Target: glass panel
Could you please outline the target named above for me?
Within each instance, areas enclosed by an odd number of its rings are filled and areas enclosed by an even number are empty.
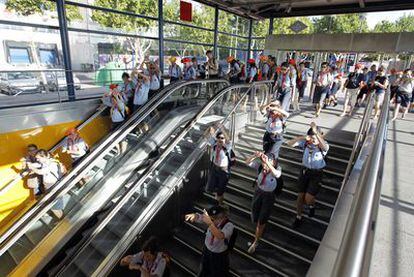
[[[219,31],[220,31],[232,34],[234,34],[243,36],[248,37],[248,32],[249,20],[246,18],[241,17],[237,15],[226,12],[222,10],[219,10],[219,23],[218,21]]]
[[[252,39],[251,49],[264,49],[265,47],[265,41],[267,40],[263,39]]]
[[[2,43],[3,51],[3,62],[0,62],[0,96],[0,106],[7,107],[37,103],[59,101],[64,95],[56,92],[50,84],[50,79],[47,75],[47,71],[52,68],[61,71],[64,67],[61,62],[62,58],[61,42],[59,31],[45,28],[38,28],[0,24],[0,34],[4,39]]]
[[[27,64],[31,63],[31,60],[28,48],[21,48],[9,47],[9,55],[10,61],[11,63],[20,64]]]
[[[135,128],[128,134],[124,134],[121,142],[99,159],[95,159],[88,165],[92,167],[89,171],[85,170],[78,174],[83,178],[78,182],[70,187],[65,184],[56,183],[69,190],[66,194],[53,200],[52,210],[62,209],[66,220],[61,224],[50,210],[31,226],[29,230],[4,254],[0,258],[0,264],[4,265],[8,254],[19,253],[15,258],[13,264],[7,264],[7,273],[11,271],[46,235],[53,231],[63,237],[67,231],[67,220],[80,229],[84,219],[92,216],[94,212],[108,205],[113,201],[117,201],[139,177],[139,174],[151,164],[151,159],[157,156],[194,115],[200,110],[214,94],[226,84],[218,81],[212,84],[203,83],[197,84],[189,84],[175,91],[159,104],[152,106],[153,111],[143,120],[135,123]],[[117,230],[119,235],[127,231],[128,224],[132,224],[131,219],[127,225],[124,215],[133,216],[139,216],[141,210],[156,194],[165,179],[153,178],[150,184],[141,187],[114,219],[106,228],[112,231]],[[89,259],[87,267],[93,268],[93,262]],[[124,223],[123,228],[119,228],[118,222]]]
[[[68,26],[80,29],[91,30],[120,33],[123,34],[130,34],[151,37],[158,37],[158,21],[156,20],[139,18],[132,15],[126,15],[114,13],[106,11],[95,10],[86,8],[79,8],[80,13],[85,20],[81,22],[70,21]],[[131,1],[132,4],[139,1]]]
[[[0,3],[0,18],[15,22],[24,23],[38,24],[50,26],[59,26],[57,13],[56,10],[56,4],[52,1],[24,1],[2,0]],[[76,16],[72,16],[71,19],[75,20]],[[1,34],[0,37],[5,38]]]
[[[72,67],[74,71],[74,81],[77,94],[96,96],[97,95],[102,95],[103,91],[108,91],[108,85],[112,83],[120,83],[123,71],[129,71],[135,67],[139,67],[144,60],[148,60],[158,62],[159,57],[158,40],[130,37],[102,35],[77,32],[69,32],[69,36],[72,62]]]
[[[170,56],[178,57],[177,62],[179,65],[181,58],[186,57],[197,57],[198,63],[202,63],[206,62],[206,58],[205,53],[208,50],[213,48],[213,46],[209,47],[198,45],[188,44],[173,42],[164,42],[164,73],[168,75],[168,68],[170,63],[169,60]]]
[[[40,49],[39,52],[40,58],[40,62],[47,65],[58,65],[59,63],[58,57],[56,51],[57,50]]]
[[[268,35],[270,19],[266,19],[265,20],[257,21],[258,20],[253,21],[252,32],[252,36],[255,37],[265,37]]]
[[[171,39],[191,42],[195,42],[209,44],[214,44],[214,32],[202,30],[185,26],[182,26],[174,24],[164,24],[164,34],[165,38]]]
[[[218,45],[223,46],[231,47],[236,48],[247,49],[248,47],[248,39],[232,36],[221,34],[219,34],[218,37]]]
[[[215,11],[214,7],[204,5],[195,1],[185,1],[192,4],[192,22],[184,21],[180,21],[180,0],[163,0],[164,18],[166,20],[175,22],[179,22],[192,25],[210,29],[214,30]]]
[[[218,47],[220,48],[217,49],[218,53],[219,65],[223,76],[224,75],[226,74],[228,69],[227,57],[229,56],[233,56],[234,57],[242,63],[244,64],[246,62],[247,58],[247,51],[238,50],[223,48]]]
[[[158,1],[136,0],[119,1],[105,0],[74,0],[71,2],[77,2],[99,7],[116,10],[129,12],[141,15],[151,16],[154,17],[158,17]],[[66,5],[69,6],[71,5]]]

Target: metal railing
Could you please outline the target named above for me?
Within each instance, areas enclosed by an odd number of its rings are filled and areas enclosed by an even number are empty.
[[[341,185],[340,192],[339,190],[338,198],[340,198],[342,194],[345,184],[348,180],[352,169],[359,154],[367,133],[371,124],[371,115],[373,110],[374,104],[374,96],[371,94],[368,99],[366,108],[365,108],[363,116],[357,133],[354,142],[352,150]],[[338,201],[336,201],[335,206],[331,215],[331,218],[334,213],[337,206]]]
[[[382,176],[381,172],[384,162],[384,152],[388,127],[389,101],[387,93],[381,110],[381,114],[377,122],[371,120],[373,99],[366,109],[354,146],[353,155],[355,162],[350,160],[351,166],[346,175],[347,180],[343,184],[331,217],[331,221],[308,273],[309,277],[318,276],[353,277],[367,276],[370,264],[370,258],[372,253],[373,239],[380,196]]]
[[[25,169],[15,175],[12,179],[0,188],[0,197],[10,190],[15,185],[25,177],[29,174],[30,170]],[[80,131],[87,125],[92,121],[99,116],[108,108],[104,106],[100,106],[91,116],[75,128],[79,131]],[[49,150],[50,154],[54,152],[61,147],[62,147],[63,143],[65,140],[65,138],[63,138]]]
[[[169,145],[156,161],[141,175],[139,180],[135,184],[131,186],[113,208],[106,218],[101,222],[88,239],[87,243],[91,242],[127,202],[133,195],[145,182],[148,177],[152,176],[157,168],[168,156],[186,135],[210,109],[215,104],[227,93],[233,90],[244,89],[248,89],[242,95],[235,105],[222,122],[226,121],[234,114],[236,110],[254,88],[259,85],[272,83],[269,81],[260,81],[249,84],[244,84],[236,85],[226,88],[221,91],[210,101],[202,109],[185,127]],[[140,220],[135,222],[129,230],[134,230],[125,235],[118,244],[124,246],[114,248],[106,257],[105,259],[91,276],[103,276],[107,274],[117,262],[122,254],[126,251],[126,247],[134,241],[137,234],[144,230],[146,226],[156,213],[167,200],[170,194],[164,194],[165,199],[160,199],[154,204],[149,204],[152,212],[146,214],[147,220],[144,222]],[[174,179],[174,183],[179,184],[182,179],[185,178],[185,174],[182,174]],[[174,186],[169,188],[170,191],[174,190]]]
[[[347,222],[345,231],[334,267],[333,276],[355,277],[366,276],[369,269],[370,259],[372,252],[372,242],[375,226],[381,189],[381,176],[380,171],[384,162],[384,153],[386,142],[388,126],[389,108],[389,97],[387,92],[382,108],[381,114],[378,120],[375,134],[372,146],[372,151],[365,163],[362,173],[358,181],[358,190],[352,204],[352,208],[350,216]]]
[[[226,80],[195,80],[197,81],[177,82],[162,90],[149,100],[139,111],[135,113],[117,130],[111,133],[96,146],[94,150],[83,159],[76,168],[63,177],[59,182],[54,185],[50,192],[40,199],[36,205],[28,211],[5,232],[0,237],[0,255],[2,255],[44,214],[51,209],[60,196],[64,195],[82,179],[95,165],[101,159],[110,152],[114,146],[122,141],[133,130],[152,112],[156,109],[157,103],[161,103],[174,93],[185,86],[206,83],[223,83],[228,86],[229,82]]]

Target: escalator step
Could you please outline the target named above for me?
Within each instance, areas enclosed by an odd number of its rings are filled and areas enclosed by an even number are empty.
[[[97,268],[104,257],[99,251],[92,247],[87,247],[82,250],[82,252],[77,257],[74,261],[74,262],[81,272],[87,276],[91,276],[92,274],[96,269]],[[65,269],[65,276],[74,276],[70,271],[66,270]]]
[[[113,232],[108,229],[104,228],[94,239],[91,243],[94,248],[100,252],[103,256],[107,256],[113,249],[113,248],[119,240],[121,238],[118,236]]]
[[[18,263],[14,260],[8,251],[7,251],[1,255],[0,258],[0,265],[1,263],[0,270],[0,276],[7,276],[15,267]]]
[[[286,254],[296,255],[301,257],[305,260],[312,260],[318,248],[318,244],[292,232],[291,232],[272,224],[266,224],[266,231],[264,234],[264,238],[270,241],[281,248],[286,249]],[[244,209],[231,204],[229,216],[232,221],[238,226],[244,230],[248,231],[253,236],[255,230],[255,226],[250,219],[250,210],[248,207]],[[209,208],[214,202],[214,198],[209,196],[204,196],[204,197],[196,201],[196,206],[200,208]],[[230,199],[229,195],[225,195],[226,199]],[[236,198],[241,201],[243,199]]]
[[[21,262],[26,256],[34,247],[34,246],[26,236],[25,234],[18,239],[16,243],[15,243],[10,247],[8,251],[9,253],[15,261]]]

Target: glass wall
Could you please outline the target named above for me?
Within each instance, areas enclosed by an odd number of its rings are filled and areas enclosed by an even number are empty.
[[[165,64],[161,71],[167,75],[170,57],[176,57],[179,65],[182,57],[196,57],[200,64],[206,61],[205,52],[214,48],[217,42],[216,52],[223,74],[227,69],[226,58],[231,55],[243,63],[253,54],[263,50],[265,38],[269,27],[269,19],[252,24],[252,39],[249,44],[250,19],[223,11],[194,1],[187,1],[192,3],[192,18],[190,22],[180,20],[179,11],[179,0],[163,0],[163,46],[160,45],[159,13],[158,2],[153,0],[126,1],[100,0],[74,0],[65,3],[70,58],[76,96],[97,96],[103,94],[111,83],[121,81],[121,76],[124,71],[130,71],[147,61]],[[0,96],[38,94],[34,99],[48,95],[48,100],[66,100],[65,95],[68,87],[65,75],[64,54],[62,49],[56,0],[0,0],[0,32],[2,40],[0,44]],[[216,11],[218,12],[218,23],[217,38],[214,31]]]

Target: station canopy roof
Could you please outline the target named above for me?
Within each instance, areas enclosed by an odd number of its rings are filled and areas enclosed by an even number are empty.
[[[414,0],[197,0],[199,2],[217,6],[221,9],[240,15],[250,17],[254,19],[260,19],[274,17],[312,16],[331,14],[356,13],[386,11],[410,9],[414,9]]]

